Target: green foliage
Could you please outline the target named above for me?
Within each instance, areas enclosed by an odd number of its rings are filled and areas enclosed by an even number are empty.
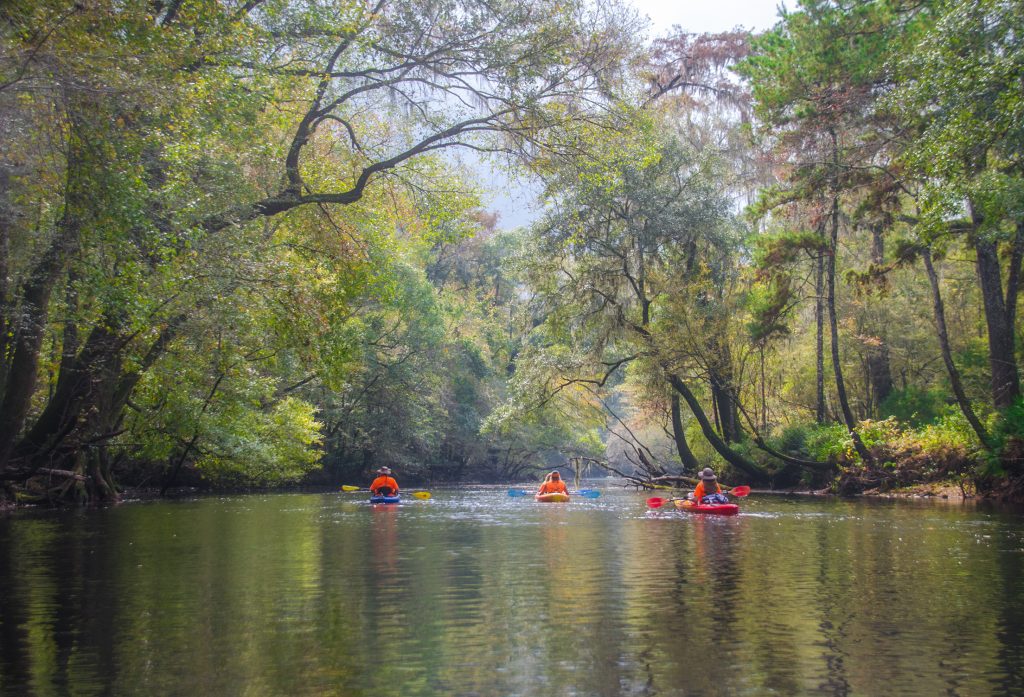
[[[792,454],[810,453],[808,442],[815,430],[812,424],[804,423],[793,423],[787,425],[778,432],[766,439],[768,443],[773,449],[783,453]]]
[[[935,388],[927,389],[912,385],[904,389],[894,391],[879,406],[880,413],[891,416],[902,422],[916,427],[932,422],[946,411],[948,392]]]
[[[816,425],[812,427],[806,439],[806,446],[808,453],[813,459],[821,461],[835,461],[841,459],[848,459],[856,457],[852,439],[844,425],[833,423],[834,424]]]
[[[1009,471],[1020,472],[1022,468],[1021,463],[1024,459],[1024,399],[1018,399],[1013,405],[989,416],[987,426],[997,445],[996,449],[985,458],[983,474],[990,477],[1004,477]]]
[[[979,444],[976,434],[961,411],[955,405],[947,405],[942,408],[934,419],[929,423],[922,424],[914,430],[914,437],[925,452],[936,452],[945,448],[960,448],[967,452],[977,451]]]
[[[631,14],[595,10],[589,3],[536,0],[469,6],[459,0],[384,4],[374,14],[362,3],[129,3],[14,0],[0,8],[0,132],[11,147],[0,155],[4,259],[0,314],[0,374],[6,375],[17,351],[40,384],[25,386],[18,406],[4,413],[3,456],[36,418],[50,430],[40,438],[106,444],[131,405],[129,436],[117,440],[125,459],[197,467],[217,481],[284,481],[307,471],[323,450],[328,461],[362,467],[377,458],[424,473],[444,457],[467,463],[478,459],[470,443],[498,396],[517,344],[517,291],[501,266],[504,240],[489,247],[476,187],[438,149],[460,147],[509,152],[598,139],[615,148],[592,97],[612,100],[621,66],[632,57]],[[57,405],[52,396],[73,370],[97,376],[95,384]],[[13,349],[19,323],[47,334]],[[446,251],[458,250],[455,273],[444,268]],[[621,163],[644,149],[622,147]],[[602,187],[599,167],[589,179]]]
[[[786,316],[792,297],[787,278],[778,278],[769,283],[752,287],[746,298],[746,306],[752,318],[747,324],[747,331],[753,344],[764,344],[774,337],[784,336],[790,334],[790,328],[786,322]]]
[[[686,435],[688,444],[695,457],[702,465],[712,467],[718,473],[724,475],[724,471],[727,465],[721,454],[715,450],[703,435],[697,422],[693,420],[687,429]]]
[[[534,166],[546,175],[548,194],[554,201],[561,201],[566,194],[582,199],[598,200],[619,194],[631,178],[641,177],[646,170],[657,165],[662,157],[661,144],[657,135],[657,126],[651,114],[631,107],[620,102],[611,113],[611,123],[573,120],[568,127],[559,133],[560,139],[550,152],[535,161]]]
[[[801,231],[761,235],[755,239],[755,260],[758,267],[767,270],[784,267],[798,262],[816,258],[828,251],[828,243],[819,232],[803,230]]]
[[[945,380],[936,361],[918,360],[933,348],[929,288],[916,263],[925,244],[946,267],[973,262],[956,236],[968,201],[982,237],[1009,246],[1022,213],[1022,2],[800,2],[739,67],[755,97],[753,119],[741,98],[701,110],[688,97],[629,95],[636,83],[624,68],[638,56],[630,15],[574,0],[520,0],[469,7],[458,1],[388,3],[373,17],[362,3],[79,3],[15,0],[0,8],[0,117],[4,264],[0,312],[0,369],[11,376],[17,338],[43,327],[28,374],[39,376],[11,433],[23,434],[56,413],[46,438],[111,447],[161,473],[192,466],[214,483],[277,483],[299,479],[325,461],[329,477],[387,463],[422,477],[503,478],[566,455],[601,456],[629,427],[666,445],[667,373],[685,377],[708,407],[714,377],[759,418],[776,449],[850,464],[855,458],[846,428],[805,424],[815,386],[815,322],[803,301],[812,298],[818,261],[834,253],[846,281],[887,289],[876,296],[839,289],[840,360],[864,415],[875,405],[865,366],[883,345],[905,385],[879,406],[886,419],[860,422],[860,437],[886,462],[962,457],[977,445],[962,416],[945,405]],[[515,153],[544,179],[548,215],[533,230],[504,234],[480,205],[476,183],[435,150],[453,145]],[[948,306],[954,357],[972,399],[986,391],[987,352],[977,290],[959,273],[939,278]],[[1016,453],[1024,422],[1017,406],[989,418],[1002,452]],[[724,461],[689,418],[687,437],[700,461],[722,469]],[[843,222],[843,248],[834,250],[821,232],[834,200]],[[55,397],[75,370],[93,377],[89,389],[62,403]],[[763,136],[773,155],[753,150],[745,134]],[[749,459],[760,457],[747,441],[734,448]],[[49,284],[32,298],[27,291],[38,278]],[[735,201],[757,199],[741,218]]]
[[[952,406],[945,406],[933,422],[912,428],[893,417],[875,421],[863,421],[858,424],[857,431],[867,447],[880,462],[887,462],[891,468],[914,469],[924,473],[939,474],[968,469],[974,464],[973,455],[978,449],[978,438],[960,410]],[[812,425],[804,428],[806,453],[815,459],[837,462],[847,467],[860,465],[852,438],[842,424],[828,424],[822,426]]]
[[[913,137],[901,159],[922,176],[921,232],[928,240],[945,234],[950,220],[973,215],[990,236],[1006,238],[1013,228],[1006,221],[1020,221],[1023,184],[1019,166],[1009,164],[1019,160],[1019,150],[1024,134],[1024,106],[1019,85],[1024,74],[1024,3],[985,0],[978,2],[935,2],[934,24],[921,33],[914,48],[893,60],[892,69],[900,84],[884,104],[906,124]]]
[[[894,416],[885,419],[871,420],[865,420],[858,423],[857,431],[868,449],[880,445],[892,442],[903,432],[903,425]]]
[[[205,445],[195,465],[205,478],[215,483],[238,483],[278,484],[297,480],[319,465],[319,453],[316,447],[321,439],[314,405],[292,398],[286,398],[269,409],[258,411],[244,408],[217,410],[212,416]]]
[[[157,371],[148,374],[137,392],[141,412],[130,420],[132,439],[137,445],[136,456],[146,461],[163,463],[166,470],[173,470],[180,461],[196,469],[213,485],[274,485],[298,480],[319,465],[320,424],[316,418],[314,405],[292,397],[274,399],[273,380],[258,377],[252,370],[242,366],[227,371],[212,391],[204,384],[205,372],[200,364],[168,366],[171,372]]]

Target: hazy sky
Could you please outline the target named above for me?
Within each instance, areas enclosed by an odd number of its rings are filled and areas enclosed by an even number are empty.
[[[738,26],[756,31],[770,28],[777,20],[777,10],[781,0],[632,0],[632,5],[652,20],[652,35],[659,35],[677,24],[687,31],[698,32],[712,32],[729,30]],[[791,8],[796,4],[790,0],[786,6]]]
[[[651,20],[650,33],[651,38],[667,33],[675,24],[690,32],[711,32],[724,31],[740,27],[755,31],[767,30],[777,22],[778,7],[784,0],[630,0],[634,7]],[[484,164],[481,168],[482,179],[488,184],[490,196],[485,196],[487,207],[500,213],[500,226],[511,227],[528,224],[539,216],[530,186],[524,182],[509,181],[502,175],[495,172],[488,173]],[[796,4],[795,0],[786,0],[786,7],[793,8]]]

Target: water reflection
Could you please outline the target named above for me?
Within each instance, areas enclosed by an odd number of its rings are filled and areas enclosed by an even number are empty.
[[[493,488],[437,492],[431,501],[380,507],[335,495],[257,496],[134,505],[75,513],[23,513],[0,520],[0,694],[165,695],[740,695],[1023,694],[1024,523],[1018,514],[925,504],[815,501],[761,496],[744,500],[743,515],[726,518],[645,509],[642,496],[621,491],[567,505],[541,504]]]

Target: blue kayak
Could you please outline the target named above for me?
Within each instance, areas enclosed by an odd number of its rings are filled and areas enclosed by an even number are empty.
[[[370,496],[370,504],[395,504],[400,503],[401,499],[401,495],[397,495],[393,496]]]

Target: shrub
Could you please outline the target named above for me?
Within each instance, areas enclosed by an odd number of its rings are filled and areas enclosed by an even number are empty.
[[[986,468],[983,474],[987,476],[1005,476],[1008,470],[1017,473],[1024,469],[1024,399],[1018,399],[1013,405],[999,412],[993,413],[989,418],[988,428],[994,439],[997,447],[986,459]]]
[[[926,451],[953,446],[958,446],[968,450],[976,449],[980,444],[976,434],[958,407],[954,405],[946,405],[940,412],[936,419],[915,431],[918,440]]]
[[[811,426],[805,442],[806,451],[812,459],[821,460],[849,459],[854,455],[852,438],[843,424],[825,424]]]
[[[915,426],[921,426],[932,422],[939,418],[948,407],[945,402],[946,393],[940,390],[933,389],[929,390],[911,386],[904,389],[892,392],[879,406],[879,413],[892,417],[896,417],[900,422]]]
[[[904,433],[903,426],[897,418],[890,417],[882,420],[875,420],[867,419],[858,423],[857,431],[866,448],[870,450],[878,446],[884,446],[898,440]]]
[[[790,424],[783,428],[781,432],[766,439],[769,445],[774,449],[784,453],[803,453],[807,452],[807,444],[813,430],[814,426],[806,423]]]

